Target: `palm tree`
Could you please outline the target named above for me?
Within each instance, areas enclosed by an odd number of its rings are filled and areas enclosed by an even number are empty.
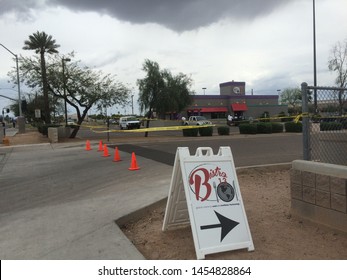
[[[50,113],[48,93],[48,89],[46,69],[45,53],[53,54],[54,53],[58,53],[57,48],[60,47],[52,37],[51,35],[48,35],[44,32],[40,32],[38,31],[29,36],[29,40],[25,40],[23,50],[35,50],[36,54],[40,54],[41,67],[42,83],[44,99],[44,113],[45,121],[48,125],[50,122]]]

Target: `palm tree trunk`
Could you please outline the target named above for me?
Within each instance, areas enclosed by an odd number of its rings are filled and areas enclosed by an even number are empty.
[[[41,57],[41,63],[42,81],[43,90],[44,102],[44,111],[45,123],[50,125],[51,121],[50,115],[49,100],[48,92],[47,79],[46,66],[45,61],[44,52],[42,52],[40,53]]]

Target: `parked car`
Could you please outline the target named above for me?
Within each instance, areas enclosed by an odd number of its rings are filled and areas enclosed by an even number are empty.
[[[120,129],[139,129],[141,125],[140,121],[134,116],[125,116],[127,117],[122,117],[119,119],[119,123]]]
[[[212,122],[208,120],[203,116],[190,116],[188,120],[186,121],[185,121],[184,125],[208,125],[212,124]]]
[[[110,124],[119,124],[119,119],[110,119]]]
[[[76,124],[74,120],[72,119],[68,119],[67,121],[67,125],[75,125]]]

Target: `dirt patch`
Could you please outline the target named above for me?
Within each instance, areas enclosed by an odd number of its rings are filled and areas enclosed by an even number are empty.
[[[34,144],[45,143],[49,143],[49,141],[48,137],[43,135],[36,130],[27,130],[25,133],[21,134],[17,134],[8,138],[11,146],[14,145],[21,145]]]
[[[319,259],[323,260],[334,259],[347,259],[347,233],[335,230],[291,215],[290,210],[290,183],[288,170],[271,172],[250,169],[239,172],[238,177],[240,187],[255,248],[255,251],[240,250],[208,255],[205,259],[231,259],[246,260],[269,259],[287,259],[291,260],[310,259]],[[121,227],[124,233],[147,259],[196,259],[193,239],[190,227],[163,232],[161,231],[165,210],[165,203],[161,203],[149,212],[142,215],[140,219],[125,224]]]

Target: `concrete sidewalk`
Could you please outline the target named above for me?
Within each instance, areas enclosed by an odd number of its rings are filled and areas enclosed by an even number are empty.
[[[144,258],[124,235],[115,222],[120,218],[167,197],[172,171],[172,167],[154,162],[148,159],[136,157],[141,170],[129,172],[130,154],[121,152],[122,162],[113,163],[111,157],[103,158],[98,152],[95,144],[88,153],[81,144],[72,145],[48,144],[5,147],[0,148],[0,179],[0,259],[142,259]]]
[[[18,132],[18,129],[14,128],[8,128],[4,131],[6,131],[6,135],[7,137],[11,137],[15,136]]]

